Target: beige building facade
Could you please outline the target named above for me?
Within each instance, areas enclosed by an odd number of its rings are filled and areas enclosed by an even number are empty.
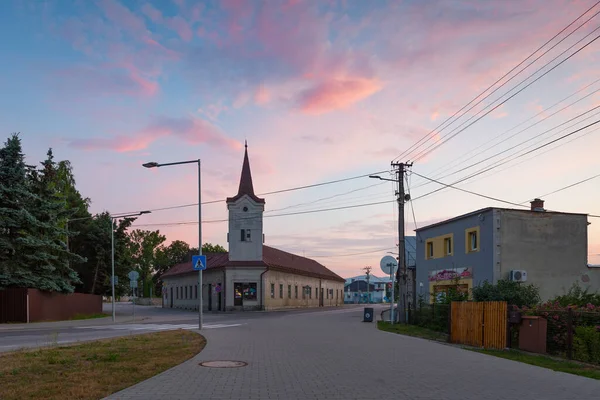
[[[263,232],[263,214],[265,207],[265,201],[254,194],[248,154],[246,146],[239,188],[237,195],[226,200],[229,213],[229,228],[227,238],[229,251],[225,253],[207,254],[207,269],[203,273],[203,288],[199,290],[199,272],[193,270],[191,260],[174,266],[162,276],[163,282],[163,307],[189,309],[198,309],[200,294],[203,298],[203,309],[208,311],[253,310],[270,310],[290,308],[339,306],[344,304],[343,291],[345,280],[315,260],[303,257],[265,245],[266,238]]]

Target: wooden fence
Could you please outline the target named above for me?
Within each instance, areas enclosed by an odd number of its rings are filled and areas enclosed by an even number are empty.
[[[450,337],[452,342],[479,347],[495,349],[503,349],[507,347],[507,302],[452,302],[451,311],[451,328]]]
[[[67,320],[79,314],[98,314],[102,313],[102,296],[89,294],[77,293],[66,294],[60,293],[43,292],[36,289],[24,288],[8,288],[0,291],[0,323],[15,322],[31,322],[55,320]]]

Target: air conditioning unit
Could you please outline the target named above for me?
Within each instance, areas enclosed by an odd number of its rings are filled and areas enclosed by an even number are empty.
[[[510,273],[510,280],[513,281],[519,282],[523,282],[527,281],[527,272],[524,270],[511,270]]]

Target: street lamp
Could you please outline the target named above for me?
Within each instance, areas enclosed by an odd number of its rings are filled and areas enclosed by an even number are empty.
[[[151,213],[151,211],[140,211],[140,212],[122,215],[114,216],[110,216],[111,220],[111,255],[112,273],[111,280],[112,302],[112,321],[115,322],[115,261],[115,257],[114,234],[114,220],[116,219],[130,217],[138,216]]]
[[[202,224],[201,201],[201,159],[185,161],[167,163],[148,162],[143,164],[143,167],[148,168],[154,168],[177,165],[197,163],[198,167],[198,237],[199,255],[202,255]],[[203,320],[203,307],[202,284],[202,270],[199,270],[199,297],[199,329],[202,330]]]

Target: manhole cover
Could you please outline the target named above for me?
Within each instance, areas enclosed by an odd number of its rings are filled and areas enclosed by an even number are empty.
[[[203,362],[198,365],[211,368],[234,368],[246,366],[247,364],[246,362],[238,361],[206,361],[208,362]]]

